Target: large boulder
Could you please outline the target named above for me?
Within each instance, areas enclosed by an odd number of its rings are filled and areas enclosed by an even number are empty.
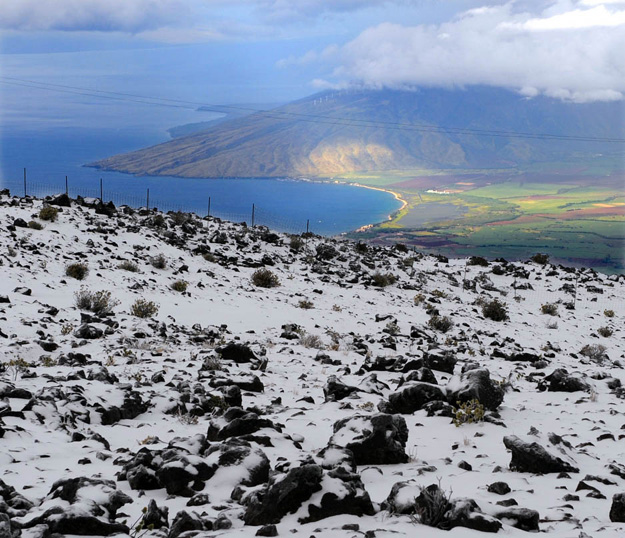
[[[611,508],[609,513],[610,521],[615,522],[625,522],[625,493],[618,493],[613,496]]]
[[[236,342],[230,342],[224,346],[216,349],[216,350],[221,356],[222,360],[232,361],[236,363],[248,363],[257,360],[257,357],[251,349],[247,345]]]
[[[247,525],[264,525],[278,523],[285,514],[298,512],[300,523],[316,521],[336,515],[349,514],[358,516],[375,514],[375,510],[358,474],[353,473],[340,466],[325,473],[321,466],[314,464],[306,464],[290,469],[286,474],[274,479],[265,490],[254,495],[248,500],[244,520]]]
[[[527,532],[539,532],[539,523],[540,517],[538,512],[534,510],[512,506],[505,509],[494,514],[495,517],[500,520],[511,526]]]
[[[503,402],[504,396],[504,388],[490,379],[490,372],[485,368],[477,368],[465,372],[450,379],[446,387],[448,402],[454,405],[476,399],[487,409],[494,411]]]
[[[357,465],[395,464],[408,462],[410,457],[404,452],[408,436],[408,429],[404,418],[399,415],[393,415],[380,413],[375,415],[357,415],[336,421],[333,427],[334,433],[330,440],[330,444],[349,449],[353,454]]]
[[[541,445],[536,442],[526,442],[516,436],[505,436],[503,439],[504,444],[511,452],[512,457],[510,464],[510,469],[514,471],[545,474],[549,473],[570,472],[578,473],[579,469],[564,459],[554,455],[549,452]]]
[[[579,376],[570,375],[567,370],[563,368],[559,368],[539,382],[538,386],[539,390],[546,390],[552,392],[570,392],[587,391],[590,389],[590,385]]]
[[[405,386],[400,390],[390,395],[388,405],[382,406],[381,411],[386,412],[406,414],[411,414],[420,409],[429,402],[439,400],[446,401],[446,396],[439,386],[421,382],[415,382]]]
[[[50,533],[76,535],[88,535],[105,536],[122,533],[126,534],[130,532],[127,526],[116,522],[117,510],[126,504],[132,502],[131,498],[117,489],[114,481],[83,477],[58,480],[54,484],[39,508],[40,513],[31,519],[20,523],[22,529],[30,529],[38,525],[46,525],[48,530],[46,534]]]
[[[329,376],[323,390],[326,403],[327,401],[338,401],[348,397],[354,393],[359,391],[358,387],[349,386],[341,382],[335,375]]]

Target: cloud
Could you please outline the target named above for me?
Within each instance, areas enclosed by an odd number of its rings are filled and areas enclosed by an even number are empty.
[[[356,84],[371,87],[401,87],[422,85],[439,86],[457,86],[483,84],[515,88],[528,96],[541,93],[572,101],[621,100],[625,93],[625,8],[616,5],[609,9],[603,5],[585,9],[582,5],[563,0],[539,14],[515,11],[515,2],[467,11],[442,24],[409,26],[385,23],[367,29],[353,40],[338,48],[332,59],[333,71],[327,82],[343,87]],[[316,85],[324,84],[317,80]]]
[[[0,5],[0,28],[14,30],[109,31],[117,31],[134,33],[146,30],[151,30],[190,20],[191,16],[191,3],[184,0],[1,0]]]
[[[265,19],[276,22],[292,22],[305,19],[317,18],[330,13],[334,13],[351,12],[381,6],[392,3],[405,3],[401,0],[254,0],[258,13]]]

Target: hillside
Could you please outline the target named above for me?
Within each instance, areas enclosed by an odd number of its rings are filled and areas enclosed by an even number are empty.
[[[47,200],[63,205],[56,216],[41,200],[12,197],[0,192],[0,339],[0,536],[19,538],[80,534],[153,538],[277,536],[475,538],[489,532],[516,538],[536,530],[558,537],[622,537],[625,532],[625,474],[624,455],[625,277],[553,265],[540,258],[524,263],[424,256],[399,245],[386,248],[315,236],[289,236],[218,220],[101,204],[96,200]],[[269,271],[269,278],[258,278],[259,268]]]
[[[508,132],[591,137],[625,137],[624,103],[572,104],[544,97],[528,99],[509,91],[486,87],[474,87],[463,90],[423,89],[416,91],[350,91],[321,93],[274,109],[220,123],[212,128],[145,149],[111,157],[91,164],[96,167],[142,175],[193,177],[327,177],[356,172],[427,168],[488,168],[525,166],[540,163],[568,161],[584,162],[614,148],[601,144],[585,142],[509,137]],[[458,133],[457,128],[474,130],[474,134]]]

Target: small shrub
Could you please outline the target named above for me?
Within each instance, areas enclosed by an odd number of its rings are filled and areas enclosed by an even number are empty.
[[[167,266],[167,261],[164,255],[162,253],[150,258],[150,262],[153,267],[159,269],[165,269]]]
[[[300,300],[298,304],[298,307],[302,309],[312,309],[314,308],[314,304],[312,301],[305,299],[301,300]]]
[[[415,516],[415,522],[432,527],[439,528],[444,527],[446,520],[446,515],[450,507],[451,492],[447,494],[440,486],[440,480],[439,485],[433,484],[427,487],[421,487],[419,496],[414,500]]]
[[[551,303],[546,303],[541,306],[541,313],[553,316],[557,316],[558,314],[558,308],[557,304]]]
[[[395,283],[397,279],[392,273],[382,274],[377,272],[372,275],[372,285],[378,287],[386,287]]]
[[[190,214],[179,211],[175,211],[177,212],[173,212],[169,215],[174,225],[178,226],[186,223],[190,221],[192,218]]]
[[[304,246],[304,242],[302,238],[301,237],[296,235],[293,235],[290,237],[289,248],[295,252],[299,252]]]
[[[537,253],[530,258],[530,260],[538,264],[542,265],[546,265],[549,261],[549,255],[545,254]]]
[[[368,248],[367,244],[360,242],[359,242],[354,245],[354,249],[357,253],[361,254],[365,254],[368,252]]]
[[[605,311],[604,309],[604,316],[608,317],[609,318],[613,318],[615,314],[613,310],[609,309],[610,310],[606,309]]]
[[[332,307],[332,310],[335,312],[342,312],[342,307],[336,304],[335,303]]]
[[[74,326],[70,323],[65,323],[61,328],[61,334],[65,336],[68,335],[73,332],[74,328]]]
[[[424,294],[420,293],[418,293],[418,294],[414,296],[413,301],[416,307],[417,306],[418,306],[424,302],[426,298]]]
[[[166,226],[166,222],[162,214],[157,214],[152,218],[152,222],[153,226],[158,227],[158,228]]]
[[[130,261],[123,261],[117,266],[119,269],[127,271],[136,273],[139,272],[139,267],[134,263]]]
[[[189,283],[183,280],[177,280],[171,284],[171,289],[177,292],[183,293],[187,290],[188,284]]]
[[[102,290],[95,292],[90,291],[84,288],[80,288],[82,289],[75,293],[75,306],[82,310],[87,310],[92,312],[98,316],[104,316],[112,313],[115,306],[119,305],[119,301],[115,300],[111,298],[111,292]]]
[[[45,355],[40,357],[40,365],[47,368],[51,367],[56,366],[57,362],[50,356],[49,355]]]
[[[428,322],[428,326],[432,329],[440,332],[445,333],[452,329],[454,325],[453,321],[447,316],[441,316],[435,315],[430,318]]]
[[[144,299],[137,299],[131,307],[131,314],[137,317],[142,318],[150,318],[154,316],[158,313],[159,307],[157,304],[152,301],[148,301]]]
[[[208,252],[203,255],[204,260],[211,263],[215,263],[217,260],[214,254]]]
[[[65,271],[66,276],[80,280],[84,280],[88,274],[89,271],[87,263],[73,263],[66,266]]]
[[[202,370],[213,371],[219,371],[223,370],[223,365],[219,357],[207,357],[204,361],[202,366]]]
[[[324,347],[321,339],[319,336],[305,333],[301,335],[300,334],[299,343],[307,348],[321,349]]]
[[[483,421],[485,413],[484,406],[480,403],[478,399],[472,399],[462,403],[458,401],[457,403],[458,407],[453,409],[454,415],[452,419],[453,424],[457,427],[459,427],[463,424],[469,424]]]
[[[400,328],[396,320],[392,320],[387,323],[384,330],[382,331],[392,336],[396,336],[396,335],[400,334]]]
[[[447,293],[446,293],[443,291],[436,289],[431,292],[432,296],[436,297],[437,298],[447,298]]]
[[[600,344],[589,344],[591,345],[586,345],[580,350],[580,354],[587,357],[594,362],[601,363],[605,360],[606,356],[606,347]]]
[[[46,206],[41,209],[39,213],[39,217],[41,220],[55,222],[58,216],[58,209],[54,207],[50,206]]]
[[[477,256],[471,256],[467,262],[467,265],[472,266],[477,266],[488,267],[489,263],[488,262],[485,258]]]
[[[482,313],[484,317],[490,319],[494,321],[504,321],[509,319],[507,309],[505,305],[496,299],[485,302],[482,306]]]
[[[600,327],[597,331],[600,335],[604,337],[608,337],[612,336],[613,332],[613,331],[610,327],[604,326],[605,327]]]
[[[15,257],[17,256],[17,252],[14,248],[9,245],[8,247],[7,245],[7,252],[10,257]]]
[[[398,252],[407,253],[409,249],[408,248],[404,243],[401,243],[399,242],[394,245],[394,249],[398,251]]]
[[[506,273],[501,265],[494,265],[492,268],[492,273],[495,275],[501,276],[502,275]]]
[[[32,220],[28,222],[28,228],[35,230],[41,230],[44,228],[43,227],[39,222]]]
[[[267,288],[271,288],[279,286],[280,284],[278,277],[271,270],[264,268],[262,268],[255,271],[252,275],[251,280],[253,284],[258,287]]]

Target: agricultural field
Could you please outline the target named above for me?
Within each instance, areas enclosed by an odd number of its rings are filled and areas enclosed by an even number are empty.
[[[388,221],[362,232],[368,239],[382,243],[403,242],[427,251],[434,251],[449,255],[472,255],[524,259],[539,251],[548,252],[553,258],[567,263],[594,267],[610,273],[625,272],[625,175],[616,173],[594,177],[587,171],[551,172],[547,175],[536,172],[521,173],[512,170],[464,171],[424,171],[412,177],[405,173],[383,178],[367,176],[351,180],[392,191],[405,200],[406,205]]]

